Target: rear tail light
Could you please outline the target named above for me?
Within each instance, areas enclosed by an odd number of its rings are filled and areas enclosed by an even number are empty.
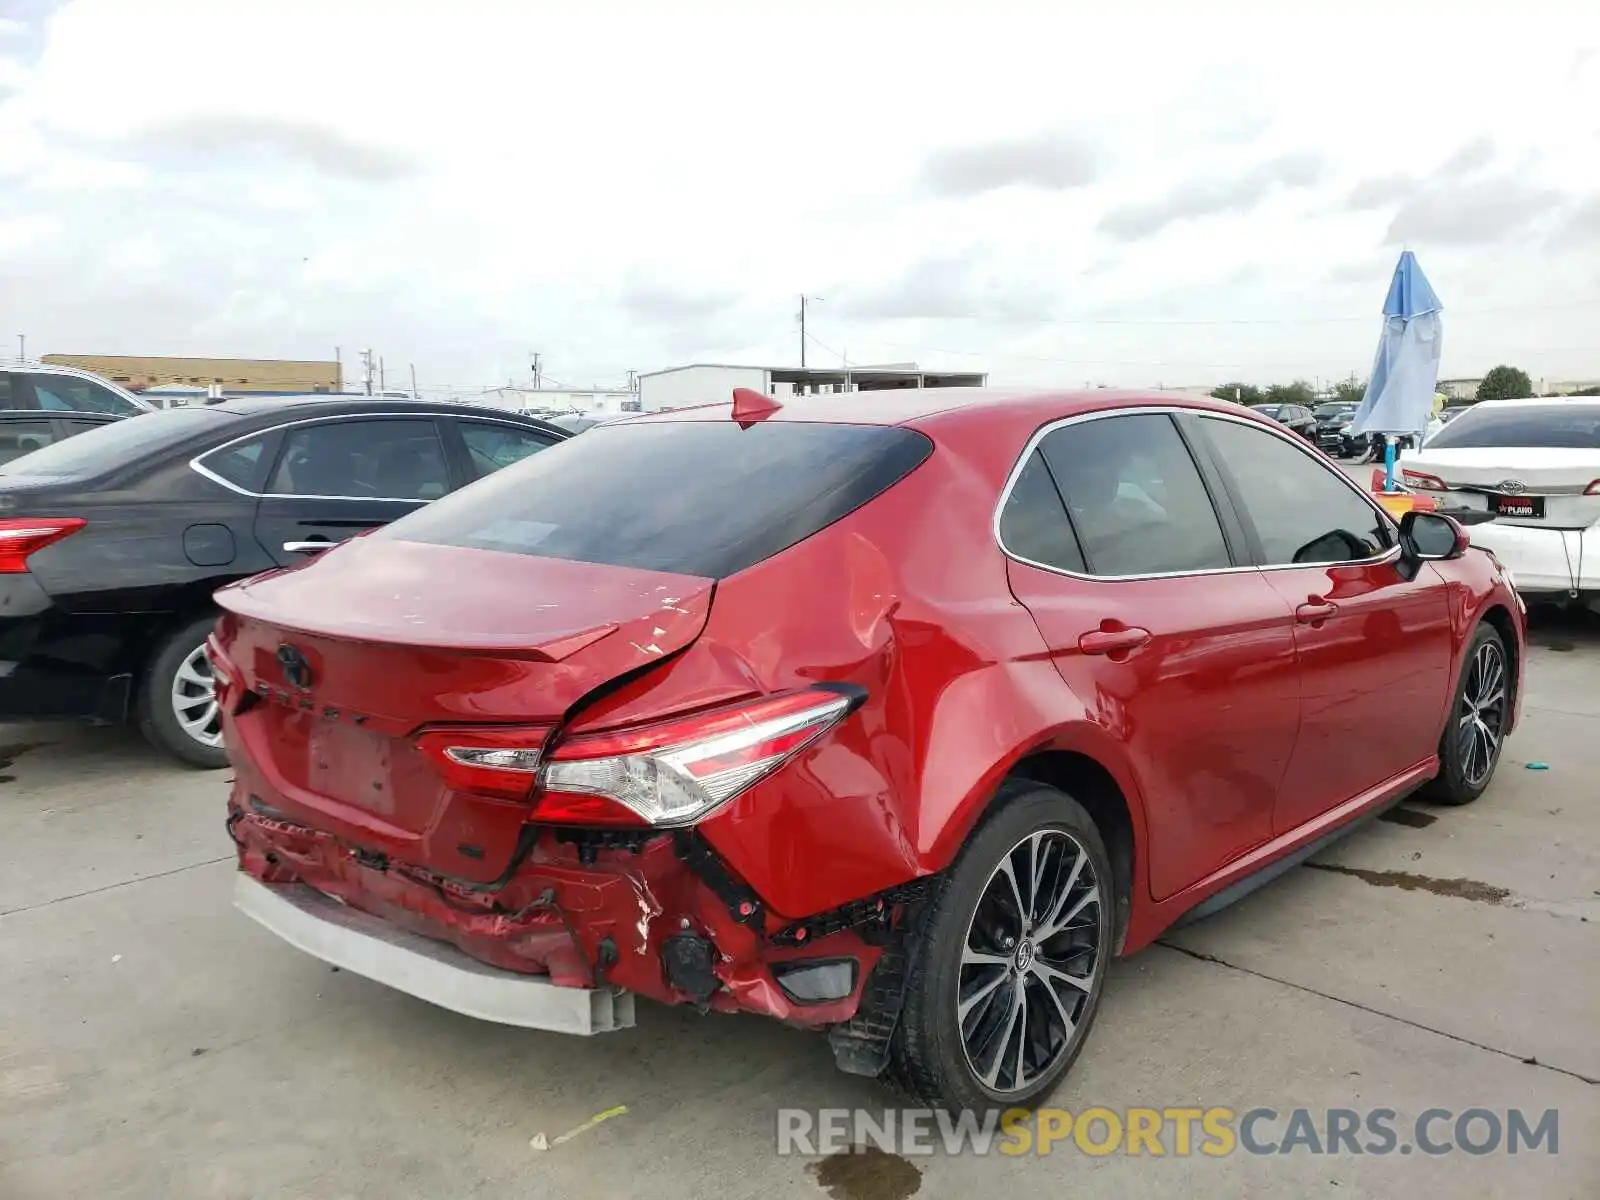
[[[574,737],[558,745],[542,768],[536,819],[549,822],[622,824],[673,827],[694,823],[779,768],[845,717],[860,702],[861,694],[814,688],[638,729]]]
[[[19,574],[28,572],[26,561],[31,554],[70,535],[83,527],[86,522],[80,518],[2,518],[0,522],[0,574]]]
[[[1600,496],[1600,478],[1591,482],[1585,490],[1584,495],[1589,496]]]
[[[1420,490],[1443,491],[1447,490],[1447,485],[1438,477],[1428,473],[1407,469],[1401,469],[1401,475],[1402,481],[1406,486]]]
[[[512,800],[528,800],[535,783],[544,743],[550,731],[547,727],[486,727],[426,730],[417,737],[418,748],[430,759],[451,788]]]

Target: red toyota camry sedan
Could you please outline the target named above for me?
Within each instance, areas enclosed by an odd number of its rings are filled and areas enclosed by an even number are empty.
[[[1412,512],[1398,525],[1303,439],[1238,407],[1143,394],[925,390],[774,402],[759,396],[597,428],[308,563],[225,588],[211,646],[236,774],[227,819],[239,856],[236,904],[299,949],[443,1007],[514,1026],[592,1034],[633,1024],[635,998],[766,1015],[825,1032],[844,1070],[887,1075],[926,1103],[951,1107],[1036,1104],[1067,1072],[1094,1023],[1110,957],[1139,950],[1175,921],[1222,907],[1419,788],[1446,804],[1470,803],[1488,787],[1520,708],[1525,616],[1502,567],[1444,515]]]

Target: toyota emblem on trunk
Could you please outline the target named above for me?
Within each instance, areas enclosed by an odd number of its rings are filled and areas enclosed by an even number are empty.
[[[304,653],[296,646],[287,643],[279,645],[276,656],[287,682],[299,690],[309,690],[313,680],[313,672],[311,666]]]
[[[1522,481],[1514,479],[1507,479],[1497,484],[1497,490],[1503,494],[1512,495],[1520,495],[1526,490],[1526,486]]]

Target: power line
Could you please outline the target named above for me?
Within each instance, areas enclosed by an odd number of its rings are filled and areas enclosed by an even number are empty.
[[[1269,326],[1353,323],[1375,321],[1383,314],[1376,312],[1343,316],[1265,318],[1221,318],[1213,319],[1106,317],[1062,318],[1012,313],[963,312],[867,318],[876,321],[912,321],[973,320],[999,323],[1060,325],[1067,326],[1188,327]],[[1541,305],[1516,305],[1500,307],[1468,309],[1445,308],[1445,318],[1466,316],[1495,315],[1593,308],[1600,308],[1600,297]]]

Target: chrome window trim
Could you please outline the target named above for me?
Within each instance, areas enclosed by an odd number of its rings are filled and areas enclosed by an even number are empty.
[[[435,421],[442,418],[454,418],[492,423],[527,430],[524,424],[499,418],[427,409],[417,412],[353,413],[329,414],[290,421],[245,433],[207,450],[189,460],[189,467],[202,476],[239,495],[255,499],[328,500],[417,504],[424,504],[432,501],[409,498],[254,492],[230,482],[206,467],[202,461],[237,444],[303,426],[343,421],[358,421],[395,419]],[[552,446],[565,439],[554,439]]]
[[[1174,406],[1139,406],[1094,411],[1052,421],[1036,430],[1024,447],[1009,474],[993,514],[991,532],[997,546],[1008,559],[1064,577],[1096,583],[1116,583],[1235,574],[1254,571],[1281,571],[1350,566],[1376,565],[1397,559],[1402,551],[1398,543],[1398,525],[1386,510],[1368,497],[1349,477],[1308,453],[1303,439],[1280,426],[1209,409]],[[1246,565],[1185,571],[1109,576],[1077,572],[1030,559],[1009,549],[1000,533],[1001,517],[1022,469],[1045,437],[1059,429],[1095,420],[1134,415],[1152,415],[1210,417],[1251,427],[1288,444],[1329,475],[1336,478],[1369,507],[1395,536],[1395,544],[1379,556],[1335,563]],[[1204,484],[1204,476],[1196,462],[1196,470]]]

